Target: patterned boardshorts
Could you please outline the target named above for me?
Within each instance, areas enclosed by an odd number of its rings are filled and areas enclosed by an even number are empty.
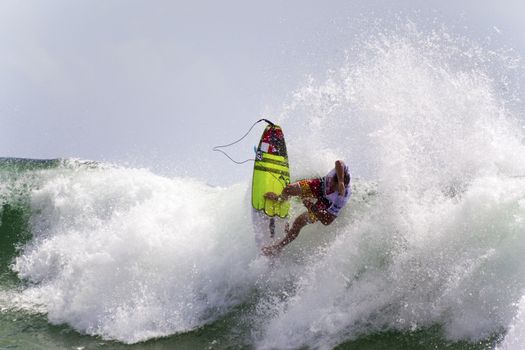
[[[320,219],[316,213],[326,213],[326,209],[330,206],[323,194],[324,192],[324,178],[315,178],[313,179],[308,179],[297,181],[301,189],[301,198],[313,198],[317,200],[314,206],[317,210],[315,212],[308,208],[308,215],[309,223],[315,223]]]

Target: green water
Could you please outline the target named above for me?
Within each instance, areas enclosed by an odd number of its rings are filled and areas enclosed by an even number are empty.
[[[231,327],[237,323],[230,317],[226,317],[212,324],[192,332],[130,345],[79,334],[66,326],[55,326],[48,323],[44,315],[26,315],[14,312],[2,312],[0,319],[0,349],[112,349],[141,350],[188,349],[250,349],[254,347],[241,334],[237,334],[236,328]],[[355,340],[349,341],[336,347],[337,350],[428,350],[435,349],[470,350],[493,349],[499,337],[494,337],[480,342],[472,343],[463,341],[459,342],[449,342],[442,337],[439,327],[409,333],[388,331],[366,335]]]

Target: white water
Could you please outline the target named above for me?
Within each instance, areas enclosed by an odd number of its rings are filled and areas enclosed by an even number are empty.
[[[273,316],[264,325],[258,344],[262,348],[293,348],[306,344],[314,347],[327,348],[363,333],[387,329],[414,330],[439,324],[449,339],[479,340],[508,330],[511,323],[516,324],[505,340],[510,344],[524,344],[517,328],[523,328],[520,315],[512,322],[525,287],[525,181],[525,151],[522,126],[512,109],[515,102],[513,74],[518,74],[516,59],[504,52],[494,52],[444,32],[422,33],[409,24],[395,33],[379,34],[366,39],[361,47],[350,53],[346,64],[322,82],[311,81],[297,93],[284,116],[284,122],[294,126],[288,134],[292,160],[308,157],[302,164],[304,169],[328,167],[327,161],[339,156],[379,179],[379,197],[365,215],[354,215],[334,229],[337,238],[317,260],[305,266],[293,297],[269,305],[263,313]]]
[[[21,277],[37,284],[25,291],[36,303],[46,305],[50,322],[59,323],[65,322],[81,331],[127,342],[133,342],[193,329],[216,317],[240,301],[253,283],[253,278],[245,268],[257,253],[251,236],[246,234],[249,210],[243,203],[245,186],[234,186],[230,189],[212,188],[191,179],[169,179],[156,176],[145,170],[118,169],[72,172],[51,171],[52,176],[46,184],[34,193],[32,200],[34,232],[35,238],[16,261],[15,269]]]
[[[409,25],[394,32],[370,36],[348,54],[348,61],[321,83],[311,80],[299,90],[278,121],[285,129],[294,177],[326,173],[338,157],[347,160],[354,173],[366,175],[377,183],[377,195],[368,196],[367,182],[356,182],[356,191],[348,207],[332,226],[310,225],[271,268],[258,254],[253,237],[248,196],[249,181],[227,188],[212,188],[190,178],[162,178],[144,170],[113,168],[45,171],[43,185],[32,196],[34,238],[13,265],[21,277],[34,283],[20,295],[45,309],[51,322],[68,324],[80,331],[130,343],[193,329],[219,317],[247,299],[250,292],[257,288],[262,294],[248,318],[253,323],[252,340],[258,348],[327,348],[362,334],[387,329],[414,330],[439,324],[448,339],[480,340],[509,330],[501,345],[505,349],[517,349],[523,341],[523,307],[517,306],[525,293],[525,180],[525,151],[522,127],[515,114],[512,79],[516,67],[513,59],[443,32],[423,33]]]

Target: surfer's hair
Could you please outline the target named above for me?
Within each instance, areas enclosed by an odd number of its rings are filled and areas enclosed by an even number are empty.
[[[350,176],[348,172],[345,172],[344,177],[344,181],[345,187],[346,185],[347,187],[350,182]],[[334,181],[334,183],[338,183],[338,178],[336,173],[333,177]]]

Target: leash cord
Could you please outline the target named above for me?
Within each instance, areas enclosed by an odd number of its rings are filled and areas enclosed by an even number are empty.
[[[232,158],[224,151],[219,148],[226,148],[231,146],[239,142],[244,139],[259,122],[264,121],[273,126],[274,125],[276,125],[270,121],[266,119],[262,118],[254,123],[244,135],[239,139],[231,143],[225,145],[221,145],[213,147],[213,151],[221,152],[233,162],[237,164],[243,164],[250,161],[255,161],[255,159],[247,159],[243,161],[237,161]]]

